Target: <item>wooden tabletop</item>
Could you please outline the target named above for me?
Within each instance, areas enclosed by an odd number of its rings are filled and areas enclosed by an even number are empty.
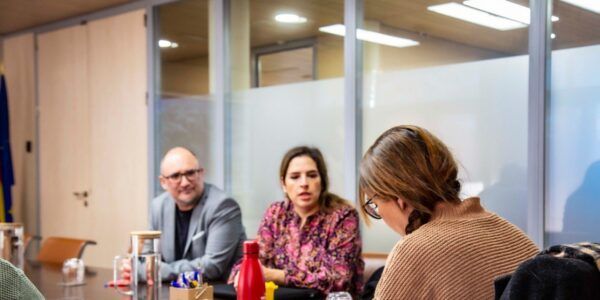
[[[105,283],[112,279],[113,274],[111,269],[91,267],[86,268],[85,279],[84,285],[66,287],[61,285],[62,279],[61,265],[41,264],[37,262],[27,261],[25,265],[25,273],[47,300],[66,299],[72,300],[89,299],[131,299],[131,297],[123,296],[116,291],[113,287],[104,287]],[[275,298],[292,300],[299,299],[320,299],[325,298],[314,290],[281,287],[275,291]],[[168,300],[169,296],[169,288],[167,283],[163,283],[161,288],[159,297],[147,297],[146,284],[140,284],[138,291],[138,299],[157,300]],[[224,284],[212,283],[215,290],[215,299],[235,299],[235,293],[232,286]]]
[[[104,284],[112,278],[112,270],[103,268],[86,268],[85,281],[85,285],[67,287],[59,285],[62,280],[62,275],[61,266],[49,265],[30,262],[25,263],[25,273],[47,300],[62,299],[129,299],[129,297],[121,296],[113,287],[105,288]],[[159,297],[154,299],[168,299],[168,287],[164,283]],[[140,292],[145,294],[145,285],[140,285]]]

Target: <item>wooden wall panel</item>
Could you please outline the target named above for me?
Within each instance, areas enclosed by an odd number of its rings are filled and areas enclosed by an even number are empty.
[[[97,231],[98,247],[89,252],[90,258],[102,265],[109,265],[113,255],[126,252],[129,231],[147,229],[148,189],[148,165],[146,82],[147,75],[146,58],[146,33],[143,10],[129,13],[92,22],[88,24],[89,58],[89,90],[91,118],[90,117],[91,130],[92,174],[91,179],[93,188],[90,203],[96,219],[96,225],[101,225],[104,229]]]
[[[31,140],[32,146],[35,139],[35,95],[34,38],[33,34],[25,34],[3,40],[3,49],[4,71],[7,85],[10,125],[11,147],[15,181],[12,191],[13,201],[12,212],[15,220],[24,223],[26,233],[36,233],[37,219],[35,161],[35,154],[32,147],[31,152],[26,152],[26,142]]]
[[[83,238],[90,238],[88,225],[92,222],[89,209],[83,205],[83,200],[73,195],[77,192],[89,191],[89,163],[90,159],[89,138],[88,76],[87,39],[86,26],[75,26],[39,35],[38,40],[39,102],[40,184],[40,212],[41,232],[43,237],[54,236],[63,236]]]

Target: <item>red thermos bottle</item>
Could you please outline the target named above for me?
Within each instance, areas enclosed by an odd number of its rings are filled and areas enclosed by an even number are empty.
[[[259,300],[265,296],[265,282],[260,264],[258,259],[259,247],[258,243],[255,241],[245,241],[243,247],[244,255],[239,275],[237,293],[237,300]]]

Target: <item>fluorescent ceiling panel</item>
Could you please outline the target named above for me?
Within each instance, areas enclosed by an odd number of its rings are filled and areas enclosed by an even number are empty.
[[[525,27],[527,26],[526,24],[500,17],[495,16],[491,14],[456,3],[447,3],[445,4],[437,5],[428,7],[428,10],[465,21],[488,27],[503,31],[508,30]]]
[[[357,39],[374,43],[376,43],[399,48],[419,45],[419,42],[409,39],[383,34],[377,32],[360,29],[357,29]],[[328,33],[340,36],[345,36],[345,26],[341,24],[337,24],[333,25],[321,27],[320,26],[319,31]]]
[[[562,0],[562,1],[582,8],[596,13],[600,14],[600,0]]]
[[[530,8],[508,1],[504,0],[468,0],[463,2],[466,5],[498,16],[503,17],[527,24],[530,24]],[[555,16],[552,16],[552,21],[554,22],[559,20],[559,18]]]

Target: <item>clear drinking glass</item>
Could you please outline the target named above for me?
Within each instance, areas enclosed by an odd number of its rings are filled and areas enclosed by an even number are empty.
[[[67,286],[84,284],[84,276],[85,266],[83,260],[76,258],[69,258],[63,262],[62,271],[63,280],[62,285],[67,285]]]
[[[350,293],[346,292],[332,292],[334,293],[329,293],[326,299],[329,300],[352,300],[352,297]]]
[[[24,261],[23,226],[21,223],[0,223],[0,258],[1,258],[10,262],[18,268],[22,270],[24,265]]]
[[[120,294],[133,297],[133,299],[143,298],[154,299],[160,299],[160,289],[161,285],[160,274],[160,264],[161,260],[160,251],[160,231],[133,231],[130,235],[130,253],[126,255],[116,256],[113,261],[113,275],[114,287]],[[129,286],[120,287],[117,283],[121,278],[124,265],[128,265],[130,272]],[[146,282],[146,294],[142,298],[138,290],[138,285],[145,276]]]

